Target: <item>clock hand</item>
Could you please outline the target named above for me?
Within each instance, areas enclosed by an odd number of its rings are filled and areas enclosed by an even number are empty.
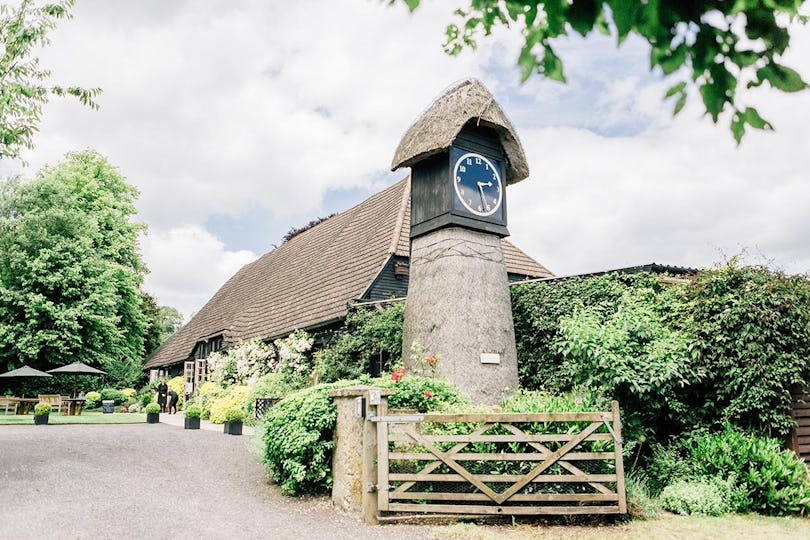
[[[485,196],[483,190],[483,185],[487,185],[480,182],[478,182],[478,187],[482,202],[482,209],[486,207],[486,201]]]
[[[477,184],[481,198],[482,202],[482,208],[486,208],[487,206],[485,195],[483,191],[483,187],[485,186],[489,187],[493,186],[492,181],[484,182],[480,182],[480,180]]]

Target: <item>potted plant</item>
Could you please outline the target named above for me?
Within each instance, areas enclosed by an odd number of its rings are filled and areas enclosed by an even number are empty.
[[[232,435],[241,435],[242,433],[243,421],[245,417],[244,411],[240,408],[230,408],[226,413],[226,420],[224,424],[224,433]]]
[[[49,415],[52,410],[52,406],[50,404],[42,402],[38,402],[34,409],[35,414],[34,417],[34,425],[47,425],[48,423]]]
[[[160,406],[156,403],[149,403],[144,409],[147,415],[147,423],[151,424],[160,422],[159,421]]]
[[[200,418],[202,411],[200,407],[196,405],[191,405],[185,409],[185,416],[184,425],[185,429],[200,429]]]

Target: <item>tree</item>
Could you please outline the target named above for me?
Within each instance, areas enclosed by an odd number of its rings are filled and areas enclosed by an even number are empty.
[[[781,64],[779,60],[790,44],[790,23],[796,20],[806,23],[807,17],[798,13],[805,0],[708,0],[696,1],[673,0],[470,0],[469,8],[455,11],[461,22],[450,24],[446,30],[445,52],[455,56],[466,48],[476,49],[478,37],[483,33],[486,37],[499,25],[519,29],[523,43],[518,59],[524,82],[536,73],[564,83],[563,63],[554,50],[554,39],[576,33],[585,36],[594,31],[616,36],[619,46],[631,33],[649,42],[651,70],[659,66],[664,75],[677,82],[666,93],[666,98],[675,98],[674,114],[680,112],[686,103],[688,87],[698,89],[707,113],[716,124],[723,111],[731,111],[730,129],[736,141],[740,142],[747,126],[758,129],[772,129],[771,124],[762,118],[756,109],[741,104],[739,85],[747,83],[748,88],[757,87],[767,82],[774,88],[788,93],[806,89],[808,85],[797,72]],[[419,5],[421,0],[403,0],[413,12]]]
[[[146,319],[146,327],[144,333],[144,351],[147,356],[163,343],[178,330],[183,326],[183,316],[177,309],[167,306],[159,306],[153,296],[146,292],[142,292],[142,310]]]
[[[31,0],[23,0],[15,5],[0,4],[0,158],[18,159],[22,148],[33,148],[33,135],[38,129],[42,106],[49,101],[50,96],[74,96],[85,105],[97,110],[98,106],[94,99],[102,91],[98,88],[87,89],[73,86],[47,85],[51,72],[40,67],[39,58],[33,55],[33,50],[36,46],[45,47],[49,42],[48,34],[55,28],[58,21],[70,18],[74,0],[62,0],[38,6]]]
[[[0,190],[0,362],[12,367],[24,363],[43,369],[79,361],[105,369],[114,384],[128,385],[139,376],[144,344],[143,339],[146,322],[142,309],[141,283],[146,269],[137,250],[137,235],[145,226],[130,221],[135,212],[134,201],[138,193],[104,157],[92,151],[68,154],[66,161],[54,167],[44,167],[33,181],[26,183],[16,180],[5,181]]]

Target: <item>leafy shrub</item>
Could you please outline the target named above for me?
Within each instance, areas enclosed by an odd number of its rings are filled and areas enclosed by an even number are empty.
[[[400,409],[411,409],[421,412],[444,410],[469,404],[469,398],[456,387],[444,380],[406,374],[401,380],[397,381],[387,378],[371,379],[370,384],[396,390],[395,394],[389,396],[388,403],[391,408]]]
[[[684,454],[682,446],[675,444],[668,446],[660,444],[654,444],[651,457],[645,470],[648,486],[652,495],[658,496],[666,486],[679,480],[691,478],[693,469],[692,464]]]
[[[687,334],[670,328],[661,312],[661,305],[667,303],[668,295],[656,293],[653,289],[626,290],[619,299],[617,310],[606,317],[596,307],[584,308],[560,320],[561,339],[556,345],[564,359],[562,370],[570,375],[572,383],[599,390],[619,401],[624,409],[624,428],[628,436],[634,438],[658,433],[659,428],[670,429],[684,421],[683,388],[695,385],[705,377],[705,369],[689,355]]]
[[[747,493],[747,497],[735,497],[737,505],[734,509],[739,512],[754,512],[771,515],[805,514],[810,508],[810,478],[807,467],[792,451],[783,449],[778,441],[770,438],[748,434],[728,425],[722,432],[712,434],[699,433],[685,440],[683,446],[688,459],[693,465],[694,478],[703,479],[717,477],[734,479],[737,487]]]
[[[284,373],[291,376],[302,377],[312,371],[312,361],[310,353],[314,339],[306,331],[300,330],[296,330],[285,338],[275,340],[274,344],[278,351],[277,359],[277,363],[271,366],[272,371]]]
[[[223,391],[222,387],[216,383],[211,381],[204,381],[200,386],[198,393],[199,396],[207,396],[211,395],[216,396],[220,395]]]
[[[231,422],[238,421],[244,421],[245,417],[245,413],[243,409],[239,408],[231,408],[226,411],[225,416],[225,421]]]
[[[644,520],[653,519],[658,516],[659,508],[659,504],[652,496],[649,488],[643,474],[636,473],[626,475],[625,480],[625,485],[628,514],[631,519],[639,519]]]
[[[285,373],[275,372],[260,377],[251,389],[246,401],[246,409],[249,414],[253,414],[255,405],[255,400],[259,398],[282,398],[295,391],[306,386],[307,380],[304,376],[289,375]]]
[[[113,400],[117,406],[127,401],[127,396],[120,391],[112,388],[105,388],[100,391],[101,400]]]
[[[679,300],[683,310],[672,320],[692,335],[690,349],[694,357],[709,367],[709,378],[698,393],[705,398],[699,405],[704,409],[717,411],[716,417],[743,427],[750,427],[766,433],[785,436],[794,425],[790,415],[790,386],[810,380],[810,286],[807,276],[790,276],[761,267],[740,267],[736,258],[724,266],[701,272],[694,284],[681,290],[683,294]]]
[[[222,424],[226,419],[227,411],[234,408],[245,409],[247,397],[250,391],[250,387],[246,386],[230,386],[219,396],[214,399],[210,404],[209,420],[213,423],[218,424]]]
[[[40,415],[38,416],[47,415],[52,412],[52,407],[49,403],[40,402],[35,405],[34,409],[35,415]]]
[[[202,410],[202,418],[206,419],[210,417],[210,412],[211,406],[216,398],[223,394],[225,390],[217,384],[211,381],[207,381],[202,384],[197,392],[194,403],[200,406]]]
[[[341,381],[333,383],[316,385],[293,393],[282,400],[267,413],[264,422],[264,441],[265,447],[264,462],[284,494],[296,495],[308,492],[323,492],[331,486],[331,454],[334,444],[334,432],[337,416],[336,407],[328,395],[331,390],[355,384],[359,381]]]
[[[321,382],[329,382],[345,379],[354,379],[370,373],[372,360],[379,357],[381,353],[386,353],[389,358],[400,359],[402,352],[402,331],[404,316],[404,301],[387,305],[383,310],[371,310],[360,307],[349,311],[341,329],[333,334],[325,346],[314,355],[315,373],[317,380]]]
[[[611,401],[602,395],[585,388],[579,388],[571,392],[559,393],[552,393],[544,391],[532,391],[523,389],[505,398],[502,403],[502,411],[509,413],[513,412],[528,413],[607,411],[611,411]]]
[[[156,403],[148,403],[144,408],[144,412],[148,414],[151,414],[160,413],[160,407],[161,406]]]
[[[242,342],[226,350],[213,353],[207,358],[212,374],[213,381],[222,386],[233,384],[242,385],[252,385],[258,377],[272,369],[275,361],[276,351],[273,345],[264,343],[261,339],[256,338],[251,340]]]
[[[133,388],[126,388],[121,390],[121,393],[128,399],[130,399],[135,396],[135,395],[137,391]]]
[[[97,407],[102,399],[101,393],[94,391],[89,391],[85,396],[86,401],[85,402],[85,408],[90,409]]]
[[[695,514],[699,515],[716,516],[726,513],[730,510],[721,490],[713,483],[694,481],[679,481],[664,488],[661,497],[662,506],[667,510],[679,514],[688,515]]]
[[[532,389],[543,389],[554,392],[568,390],[571,386],[570,376],[562,370],[563,358],[554,344],[561,340],[559,321],[564,317],[573,315],[578,308],[590,307],[607,316],[615,311],[620,297],[628,290],[636,286],[654,288],[658,286],[655,276],[640,273],[631,275],[608,274],[592,278],[573,278],[551,282],[539,282],[513,285],[510,289],[517,348],[520,383],[522,387]]]
[[[197,405],[190,405],[184,410],[185,417],[190,418],[200,418],[202,412],[201,408]]]

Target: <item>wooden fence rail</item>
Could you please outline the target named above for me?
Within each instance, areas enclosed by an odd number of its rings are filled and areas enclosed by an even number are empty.
[[[384,405],[369,420],[377,424],[377,503],[380,512],[492,515],[587,514],[614,514],[627,513],[622,455],[621,424],[618,403],[613,401],[611,411],[579,413],[388,415]]]

